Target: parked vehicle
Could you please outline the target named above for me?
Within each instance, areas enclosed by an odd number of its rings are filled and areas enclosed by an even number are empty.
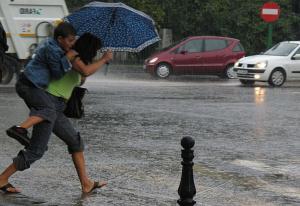
[[[285,41],[277,44],[270,49],[263,53],[258,55],[245,57],[236,62],[234,66],[234,70],[237,74],[237,78],[239,79],[242,84],[254,84],[255,81],[268,82],[272,86],[278,87],[283,85],[286,80],[295,79],[300,79],[300,41]]]
[[[167,78],[170,74],[181,75],[189,74],[196,75],[202,74],[209,75],[217,75],[226,78],[234,78],[233,65],[239,59],[245,56],[245,52],[239,40],[225,37],[209,36],[194,36],[182,40],[178,43],[172,45],[153,55],[149,58],[145,60],[144,69],[151,74],[161,78]]]
[[[14,73],[18,73],[22,69],[22,65],[25,63],[27,58],[32,54],[38,43],[46,37],[51,35],[54,27],[57,23],[61,22],[61,19],[68,14],[68,10],[64,0],[24,0],[0,0],[0,20],[6,33],[9,49],[4,56],[3,62],[1,62],[0,67],[2,71],[2,83],[5,84],[9,83],[13,77]]]

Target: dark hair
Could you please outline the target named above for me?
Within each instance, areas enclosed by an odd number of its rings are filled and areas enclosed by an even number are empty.
[[[92,63],[93,58],[96,56],[98,50],[101,49],[102,45],[102,43],[100,39],[94,35],[90,33],[84,33],[83,35],[79,37],[75,44],[73,48],[79,55],[82,61],[86,64]]]
[[[67,22],[63,22],[61,23],[55,28],[54,33],[54,39],[57,40],[60,35],[62,37],[65,38],[71,35],[74,36],[76,36],[76,32],[75,28],[69,23]]]

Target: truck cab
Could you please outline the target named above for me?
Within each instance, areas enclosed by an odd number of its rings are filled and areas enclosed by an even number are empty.
[[[14,73],[19,71],[26,60],[32,53],[40,41],[47,37],[52,35],[53,28],[64,19],[63,18],[68,15],[68,10],[64,0],[0,0],[0,20],[6,33],[9,49],[4,56],[4,60],[0,65],[3,74],[2,81],[5,84],[10,82]]]

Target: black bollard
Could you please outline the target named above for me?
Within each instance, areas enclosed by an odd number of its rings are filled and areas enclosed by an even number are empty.
[[[182,151],[181,158],[182,156],[183,160],[181,163],[183,167],[182,168],[182,173],[180,185],[178,189],[178,193],[180,197],[180,199],[176,202],[181,206],[192,206],[197,202],[193,200],[193,198],[196,194],[196,190],[194,182],[193,171],[193,165],[194,165],[193,161],[194,155],[194,151],[190,149],[194,146],[195,142],[193,138],[186,136],[188,137],[183,137],[181,141],[181,144],[184,149]]]

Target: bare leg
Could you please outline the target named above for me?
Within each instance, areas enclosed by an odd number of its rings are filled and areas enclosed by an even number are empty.
[[[12,162],[12,164],[8,166],[0,176],[0,187],[1,187],[7,184],[8,182],[8,180],[17,170],[14,164]],[[7,190],[10,192],[20,192],[20,190],[16,188],[8,188]]]
[[[76,170],[81,183],[82,188],[82,192],[86,193],[87,192],[91,191],[94,185],[94,182],[90,179],[89,178],[86,171],[84,155],[83,152],[77,152],[72,154],[72,157]],[[107,184],[108,183],[103,181],[99,183],[99,184],[103,186]]]
[[[24,122],[20,124],[20,127],[27,129],[30,128],[35,125],[43,121],[44,119],[38,116],[29,116]]]

